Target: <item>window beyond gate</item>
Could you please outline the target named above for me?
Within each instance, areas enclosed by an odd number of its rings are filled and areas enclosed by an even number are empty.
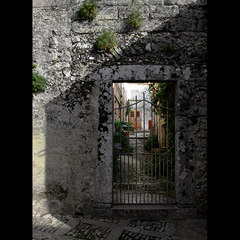
[[[113,204],[175,204],[175,156],[174,151],[170,152],[168,146],[168,119],[169,111],[175,110],[164,106],[156,105],[145,99],[143,92],[143,99],[137,99],[130,101],[128,100],[129,105],[118,108],[114,108],[114,110],[120,110],[120,118],[116,120],[114,125],[113,168]],[[164,108],[167,112],[167,121],[164,122],[160,115],[155,113],[155,108]],[[151,120],[150,130],[148,127]],[[148,112],[150,117],[146,118]],[[124,115],[127,116],[123,122]]]
[[[130,122],[132,122],[134,127],[134,129],[138,128],[136,129],[141,130],[141,116],[140,111],[132,110],[130,113]]]

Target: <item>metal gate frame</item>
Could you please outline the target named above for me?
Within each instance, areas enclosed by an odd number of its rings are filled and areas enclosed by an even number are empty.
[[[152,108],[163,108],[167,110],[166,142],[166,153],[153,152],[153,141],[151,141],[151,153],[146,153],[144,146],[143,148],[143,152],[138,152],[138,147],[137,143],[138,137],[138,130],[136,129],[136,137],[135,145],[136,153],[129,153],[129,124],[127,133],[128,139],[128,153],[121,153],[121,146],[113,144],[113,158],[117,165],[119,160],[120,175],[114,176],[114,173],[118,173],[118,167],[116,167],[116,171],[113,170],[112,203],[117,204],[171,204],[171,205],[176,203],[175,182],[175,175],[173,178],[172,174],[173,166],[175,169],[175,153],[168,153],[168,111],[171,110],[175,111],[175,109],[169,108],[167,103],[166,107],[155,104],[145,99],[145,95],[143,92],[143,99],[138,101],[137,96],[135,98],[135,103],[119,108],[113,108],[113,110],[123,109],[135,105],[137,113],[137,103],[143,102],[143,142],[143,146],[145,145],[146,134],[145,127],[145,104],[146,102],[151,104],[151,120],[153,120],[153,113]],[[140,159],[140,170],[143,166],[143,182],[139,184],[138,181],[138,175],[137,171],[138,167],[138,159]],[[149,174],[146,181],[145,177],[146,165],[148,166],[150,160],[151,168],[151,177],[149,180]],[[167,170],[165,177],[164,174],[164,160],[167,164]],[[130,155],[132,160],[132,168],[130,172]],[[152,137],[154,124],[150,129],[151,135]],[[134,156],[136,161],[135,163],[136,169],[133,167]],[[158,167],[158,172],[159,182],[157,182],[157,165]],[[170,174],[168,170],[169,159],[170,159]],[[155,173],[155,179],[153,179],[153,166]],[[136,174],[136,178],[134,181],[133,175],[134,171]],[[166,185],[166,194],[164,194],[164,185]],[[123,118],[120,110],[120,120]],[[120,132],[122,131],[121,122],[120,122]],[[158,195],[152,193],[157,191],[158,191]],[[135,196],[134,193],[134,183],[135,185]],[[121,142],[121,132],[120,134],[120,144]],[[170,184],[170,194],[168,187]],[[145,162],[148,157],[148,163]],[[116,183],[113,182],[116,177]],[[162,163],[163,169],[160,168]],[[137,124],[137,116],[136,118],[136,126]],[[140,185],[140,189],[138,189],[138,185]],[[163,193],[161,196],[161,188]],[[164,182],[165,178],[166,177],[166,182]],[[127,177],[126,174],[126,169],[127,171]],[[131,184],[130,181],[130,176],[131,178]],[[162,179],[162,185],[161,182],[161,177]]]

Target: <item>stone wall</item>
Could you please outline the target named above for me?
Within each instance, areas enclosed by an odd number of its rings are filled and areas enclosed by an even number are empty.
[[[112,201],[112,81],[174,81],[176,85],[176,180],[177,202],[179,207],[195,207],[199,217],[206,217],[207,169],[206,153],[207,135],[207,74],[206,51],[207,47],[206,18],[204,12],[207,2],[203,0],[143,0],[144,24],[136,31],[127,25],[131,5],[137,1],[117,0],[99,0],[99,15],[92,21],[81,19],[76,13],[77,7],[84,1],[74,0],[63,1],[35,1],[33,7],[33,63],[37,65],[36,70],[47,78],[47,87],[45,91],[33,97],[33,211],[54,212],[68,214],[93,214],[94,208],[110,206]],[[113,53],[106,52],[97,48],[96,40],[103,28],[114,31],[119,42],[118,46]],[[173,51],[165,51],[166,44],[173,45]]]

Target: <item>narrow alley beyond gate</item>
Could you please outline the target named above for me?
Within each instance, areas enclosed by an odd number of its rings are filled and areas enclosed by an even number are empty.
[[[170,176],[160,176],[161,169],[164,165],[164,161],[170,160],[172,171],[173,157],[171,156],[164,156],[164,154],[158,153],[146,153],[144,149],[144,143],[149,136],[150,136],[150,131],[145,131],[145,141],[144,140],[144,135],[142,131],[138,131],[137,134],[133,132],[129,136],[129,144],[134,148],[133,153],[122,153],[117,155],[117,167],[118,171],[113,184],[113,203],[116,204],[175,204],[175,191],[173,177],[171,173],[167,174]]]

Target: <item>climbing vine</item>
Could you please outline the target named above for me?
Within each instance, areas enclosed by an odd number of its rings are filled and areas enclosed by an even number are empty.
[[[175,84],[171,82],[163,83],[164,82],[160,83],[151,83],[149,86],[149,91],[152,95],[152,103],[160,105],[166,107],[168,102],[168,107],[174,109],[175,107]],[[173,110],[168,110],[168,150],[169,152],[174,153],[175,143],[175,111]],[[165,120],[164,121],[163,127],[166,128],[167,126],[167,110],[163,108],[154,108],[155,114],[159,115],[160,114],[161,114],[161,118]]]

